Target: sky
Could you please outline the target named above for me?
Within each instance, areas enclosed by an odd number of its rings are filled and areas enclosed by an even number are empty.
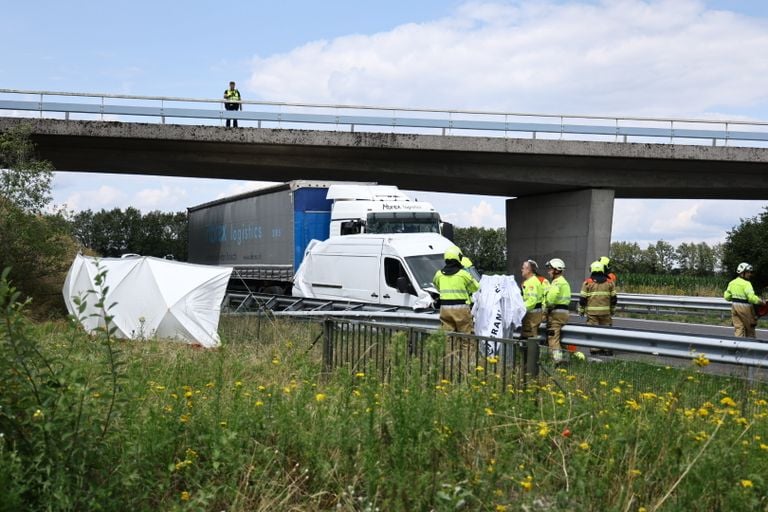
[[[768,1],[645,0],[556,0],[472,1],[436,0],[365,2],[358,0],[297,0],[239,2],[229,5],[203,1],[120,1],[108,2],[39,0],[31,4],[3,2],[0,30],[11,44],[0,45],[0,88],[10,89],[219,99],[230,80],[235,80],[244,100],[341,104],[503,112],[768,121]],[[75,211],[133,207],[143,210],[183,211],[188,207],[262,186],[260,182],[57,172],[54,180],[53,203]],[[731,228],[763,211],[768,201],[617,199],[614,206],[612,240],[641,243],[722,242]],[[505,222],[505,197],[409,192],[411,196],[433,203],[444,219],[460,226],[501,227]]]

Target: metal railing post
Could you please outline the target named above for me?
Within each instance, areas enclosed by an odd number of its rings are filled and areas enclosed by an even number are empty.
[[[324,367],[326,371],[331,371],[333,367],[333,342],[334,320],[330,319],[325,319],[323,322],[323,355]]]
[[[535,377],[539,375],[539,359],[540,355],[539,344],[540,338],[535,337],[533,338],[528,338],[525,343],[526,347],[525,353],[526,369],[526,374]]]

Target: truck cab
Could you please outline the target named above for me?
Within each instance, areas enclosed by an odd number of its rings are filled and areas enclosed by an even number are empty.
[[[328,188],[327,199],[333,201],[331,210],[330,237],[354,234],[370,233],[381,234],[412,233],[441,233],[441,220],[439,214],[430,203],[412,200],[395,186],[346,184],[335,184]]]

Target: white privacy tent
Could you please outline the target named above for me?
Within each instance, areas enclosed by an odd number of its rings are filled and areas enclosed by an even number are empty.
[[[218,346],[220,340],[217,331],[222,301],[232,268],[183,263],[151,257],[96,258],[77,255],[67,275],[63,290],[64,299],[69,313],[79,315],[73,298],[80,297],[87,302],[87,308],[80,316],[84,328],[90,332],[104,325],[103,314],[95,306],[99,299],[100,290],[96,288],[95,279],[100,269],[107,272],[103,285],[109,287],[104,305],[116,304],[107,312],[114,317],[112,321],[117,337],[134,339],[154,337],[163,338],[174,338],[208,347]]]

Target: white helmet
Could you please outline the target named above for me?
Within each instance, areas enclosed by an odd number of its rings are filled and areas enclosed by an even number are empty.
[[[738,265],[736,270],[737,274],[739,274],[750,271],[749,272],[753,271],[753,267],[749,263],[743,262]]]
[[[566,269],[565,264],[562,259],[557,258],[553,258],[546,263],[546,267],[549,267],[555,269],[553,270],[561,271],[561,272]]]

